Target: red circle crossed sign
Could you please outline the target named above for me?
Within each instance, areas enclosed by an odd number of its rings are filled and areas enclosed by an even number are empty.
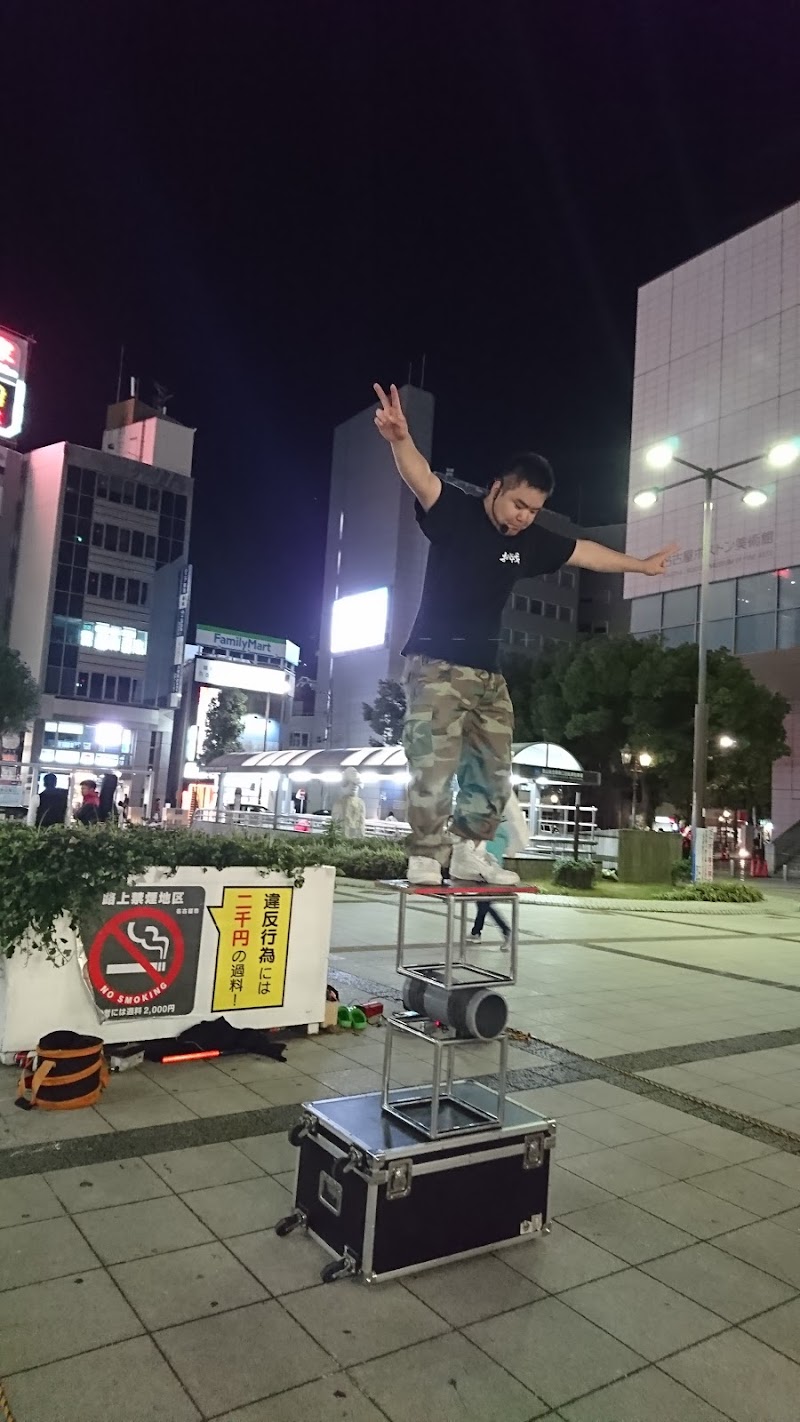
[[[98,932],[93,941],[88,956],[88,971],[91,984],[111,1003],[153,1001],[166,992],[178,976],[184,960],[184,940],[180,927],[171,915],[156,907],[140,906],[125,909],[111,917]],[[141,993],[121,992],[109,984],[102,960],[104,949],[114,939],[120,949],[147,974],[152,983]],[[127,933],[128,922],[142,920],[160,925],[168,932],[171,949],[170,961],[164,972],[159,972],[138,943],[133,941]]]

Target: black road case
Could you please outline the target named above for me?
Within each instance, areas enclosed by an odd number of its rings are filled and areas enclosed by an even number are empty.
[[[555,1123],[509,1101],[504,1124],[443,1140],[425,1140],[397,1120],[382,1114],[380,1093],[304,1103],[302,1117],[289,1136],[299,1148],[294,1211],[275,1227],[280,1236],[304,1226],[335,1259],[321,1272],[324,1282],[359,1272],[369,1282],[391,1278],[499,1248],[546,1232],[550,1152],[555,1142]],[[460,1082],[460,1094],[473,1096],[478,1109],[490,1109],[494,1093],[477,1082]]]

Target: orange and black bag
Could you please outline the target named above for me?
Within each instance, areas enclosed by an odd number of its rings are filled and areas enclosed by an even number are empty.
[[[98,1101],[109,1079],[109,1070],[105,1059],[103,1039],[65,1031],[58,1031],[44,1035],[35,1051],[29,1054],[21,1075],[15,1105],[23,1109],[68,1110],[91,1106]]]

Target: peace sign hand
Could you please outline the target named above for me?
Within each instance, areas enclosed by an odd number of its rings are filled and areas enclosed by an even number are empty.
[[[375,412],[375,424],[380,434],[391,444],[396,444],[407,438],[409,434],[408,425],[402,409],[399,394],[396,386],[392,383],[388,397],[380,385],[376,383],[373,387],[381,403],[381,408]]]

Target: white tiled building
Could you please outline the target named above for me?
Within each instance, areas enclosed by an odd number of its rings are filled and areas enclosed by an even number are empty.
[[[638,557],[675,540],[681,547],[668,572],[642,596],[640,580],[626,579],[634,633],[661,633],[666,646],[696,640],[703,492],[702,482],[669,493],[688,473],[675,463],[656,476],[644,461],[647,448],[668,437],[678,437],[680,455],[699,465],[717,467],[767,451],[774,443],[800,436],[800,207],[799,203],[649,283],[639,293],[629,489],[627,550]],[[781,472],[760,461],[732,476],[765,491],[769,497],[760,509],[746,508],[737,492],[716,485],[710,601],[710,646],[731,648],[745,657],[757,678],[787,695],[793,704],[787,733],[794,755],[776,766],[772,809],[777,833],[800,819],[800,462]],[[658,482],[667,490],[652,510],[639,510],[633,496]]]

